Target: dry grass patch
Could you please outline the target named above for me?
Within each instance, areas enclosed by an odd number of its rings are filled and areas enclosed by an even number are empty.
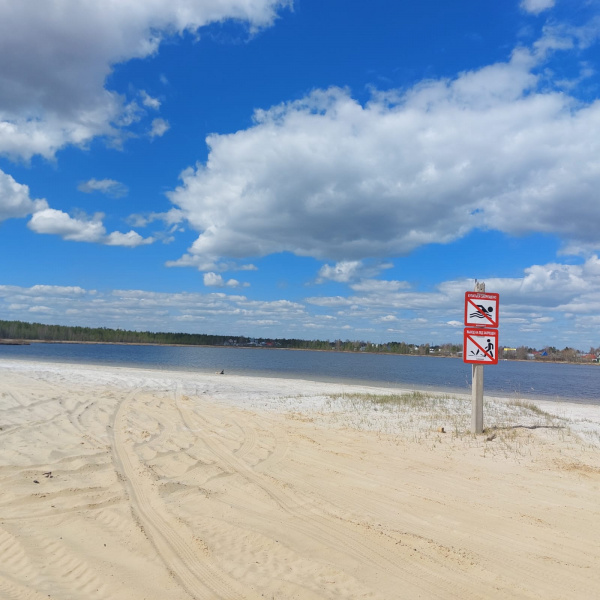
[[[572,436],[569,420],[550,414],[539,407],[533,402],[517,398],[512,400],[490,397],[484,397],[484,435],[478,436],[471,433],[471,396],[419,391],[396,393],[340,393],[326,396],[321,415],[330,421],[341,426],[376,431],[396,437],[398,441],[405,440],[423,443],[428,447],[434,448],[441,444],[456,444],[482,448],[484,454],[492,453],[525,455],[534,440],[542,435],[564,441]]]
[[[538,416],[543,417],[547,419],[554,419],[553,415],[543,410],[532,402],[518,399],[519,400],[514,400],[508,403],[508,407],[514,407],[518,409],[523,409],[527,413],[532,413]]]
[[[443,394],[434,394],[418,391],[411,391],[398,394],[379,394],[357,393],[331,395],[330,398],[335,399],[342,399],[350,402],[357,401],[364,403],[369,403],[380,406],[395,407],[422,408],[437,405],[444,400],[454,399],[454,396]]]

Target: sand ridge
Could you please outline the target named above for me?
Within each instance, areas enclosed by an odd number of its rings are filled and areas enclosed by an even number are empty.
[[[509,399],[489,402],[487,434],[475,437],[465,432],[467,398],[422,399],[401,408],[364,400],[365,394],[389,394],[389,390],[306,381],[10,361],[3,361],[0,372],[0,598],[256,599],[379,598],[600,598],[600,406],[535,403],[554,415],[523,408]]]

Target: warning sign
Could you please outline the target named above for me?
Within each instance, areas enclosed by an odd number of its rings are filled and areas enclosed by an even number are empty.
[[[465,315],[464,322],[465,326],[491,327],[498,328],[499,294],[495,293],[471,292],[465,292]]]
[[[498,344],[498,329],[474,329],[464,328],[463,359],[464,363],[479,364],[497,364],[498,360],[497,350]]]

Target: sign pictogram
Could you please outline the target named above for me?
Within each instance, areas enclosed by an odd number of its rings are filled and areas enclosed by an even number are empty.
[[[464,322],[465,326],[491,327],[498,328],[499,294],[495,293],[473,292],[465,292],[465,315]]]
[[[476,329],[464,328],[463,358],[463,362],[474,364],[498,364],[498,359],[497,349],[498,345],[498,329]]]

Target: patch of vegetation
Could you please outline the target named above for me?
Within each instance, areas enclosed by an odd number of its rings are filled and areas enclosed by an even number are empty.
[[[553,415],[543,410],[533,403],[525,400],[514,400],[509,403],[508,406],[523,409],[528,412],[544,418],[551,419]]]
[[[344,393],[327,395],[326,411],[336,423],[359,429],[368,429],[391,435],[399,444],[403,440],[418,442],[432,448],[440,446],[447,448],[455,444],[481,448],[483,455],[526,456],[533,452],[533,442],[543,438],[553,432],[553,439],[564,442],[571,437],[570,421],[545,411],[534,403],[517,397],[511,401],[490,397],[484,398],[484,436],[478,436],[471,432],[471,400],[470,396],[420,391],[392,393]],[[538,429],[545,433],[535,433]]]
[[[418,391],[412,391],[395,394],[387,394],[383,395],[379,394],[357,393],[332,395],[331,398],[336,399],[342,398],[351,401],[358,401],[382,406],[395,407],[422,408],[434,406],[441,401],[455,399],[453,396],[445,394],[435,394]]]

